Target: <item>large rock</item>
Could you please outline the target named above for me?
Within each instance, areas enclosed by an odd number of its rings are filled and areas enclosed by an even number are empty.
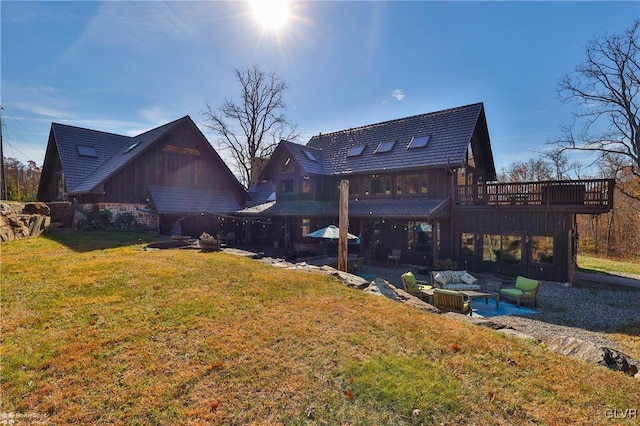
[[[638,373],[637,361],[620,352],[585,341],[571,337],[563,336],[554,336],[545,342],[547,347],[551,350],[560,354],[577,358],[592,363],[601,365],[615,371],[621,371],[629,375],[633,376]]]
[[[45,203],[39,202],[33,202],[29,203],[25,203],[23,209],[23,213],[33,215],[50,216],[51,212],[49,207]]]

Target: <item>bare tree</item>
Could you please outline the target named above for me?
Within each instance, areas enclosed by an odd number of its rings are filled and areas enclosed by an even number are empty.
[[[236,79],[240,85],[240,103],[228,97],[220,108],[213,109],[208,102],[203,115],[206,121],[203,125],[218,135],[217,145],[219,150],[230,152],[237,173],[242,183],[248,186],[253,182],[256,166],[265,158],[269,157],[281,139],[296,141],[299,137],[295,125],[288,121],[284,114],[287,107],[283,97],[284,92],[288,89],[288,85],[273,72],[267,74],[254,65],[246,69],[235,69]]]
[[[574,71],[561,79],[559,85],[559,95],[563,101],[575,101],[578,109],[574,114],[576,120],[573,124],[563,126],[563,137],[556,142],[561,150],[589,151],[596,153],[599,160],[612,155],[624,160],[624,170],[636,177],[640,177],[640,62],[638,32],[640,20],[636,20],[631,27],[621,34],[604,36],[590,41],[586,47],[586,58]],[[630,187],[620,189],[626,195],[640,200],[640,186]]]

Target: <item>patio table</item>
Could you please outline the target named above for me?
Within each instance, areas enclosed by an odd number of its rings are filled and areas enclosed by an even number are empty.
[[[496,308],[499,308],[499,301],[500,297],[499,293],[495,293],[484,291],[469,290],[459,291],[467,296],[472,302],[476,298],[480,298],[484,297],[487,304],[489,298],[495,298]]]

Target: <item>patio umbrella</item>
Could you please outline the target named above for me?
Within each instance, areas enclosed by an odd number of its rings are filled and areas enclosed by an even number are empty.
[[[310,233],[305,236],[307,237],[328,239],[334,240],[339,238],[339,228],[334,225],[328,225],[330,226],[315,231]],[[354,240],[359,240],[359,237],[350,233],[347,233],[347,238]]]

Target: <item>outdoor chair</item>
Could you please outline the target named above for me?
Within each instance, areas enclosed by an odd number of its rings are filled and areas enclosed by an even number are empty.
[[[390,253],[388,256],[388,262],[389,264],[391,260],[394,260],[397,266],[399,259],[400,261],[401,253],[401,249],[392,249],[391,255]]]
[[[424,290],[428,290],[433,287],[426,281],[417,280],[412,272],[408,272],[401,275],[402,282],[404,287],[404,290],[408,293],[421,299],[422,299],[426,296],[420,291]]]
[[[501,297],[516,300],[518,306],[520,306],[522,301],[533,300],[534,302],[534,306],[537,306],[537,296],[540,285],[540,281],[533,279],[526,278],[521,276],[517,276],[514,287],[510,288],[501,288],[500,293]]]
[[[466,300],[464,294],[458,291],[453,290],[439,289],[437,288],[433,290],[433,303],[436,308],[442,311],[449,312],[453,312],[472,315],[471,300]]]

